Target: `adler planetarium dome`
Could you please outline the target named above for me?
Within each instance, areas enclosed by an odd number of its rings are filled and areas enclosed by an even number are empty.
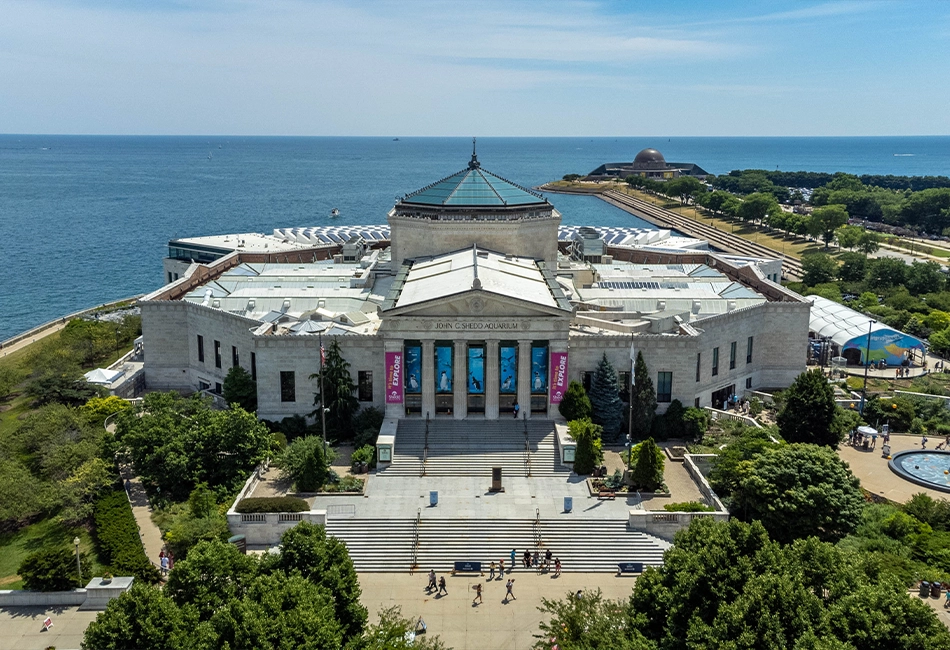
[[[694,163],[667,163],[662,153],[653,148],[645,148],[636,155],[632,163],[626,162],[606,163],[591,172],[584,180],[606,180],[610,178],[623,178],[633,175],[660,180],[666,180],[682,176],[693,176],[701,178],[708,176],[706,171]]]

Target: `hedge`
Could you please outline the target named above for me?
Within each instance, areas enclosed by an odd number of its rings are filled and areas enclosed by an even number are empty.
[[[309,503],[303,499],[295,497],[283,496],[285,497],[266,497],[248,498],[242,499],[237,505],[235,510],[239,513],[292,513],[310,511]]]
[[[130,575],[149,583],[157,583],[160,578],[159,571],[149,560],[145,553],[140,537],[138,526],[125,492],[121,490],[116,490],[101,498],[95,505],[96,539],[101,559],[109,566],[116,575]]]

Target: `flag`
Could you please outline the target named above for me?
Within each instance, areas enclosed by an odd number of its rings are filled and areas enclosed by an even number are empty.
[[[321,360],[321,364],[325,364],[326,360],[326,354],[324,346],[321,344],[320,348]]]
[[[636,354],[635,347],[631,344],[630,352],[631,366],[631,387],[635,385],[635,370]]]

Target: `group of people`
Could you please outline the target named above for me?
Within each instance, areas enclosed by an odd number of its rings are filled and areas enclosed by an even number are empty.
[[[562,566],[560,559],[555,557],[550,549],[546,550],[543,557],[537,549],[532,553],[530,549],[526,549],[522,557],[522,564],[524,568],[535,568],[539,574],[547,572],[553,567],[554,571],[553,577],[561,576]],[[426,589],[427,594],[435,592],[437,596],[444,594],[448,595],[446,580],[444,576],[438,577],[434,570],[430,570],[428,574],[428,581]],[[493,561],[490,563],[488,581],[501,580],[505,577],[505,559],[501,559],[497,564]],[[514,600],[513,589],[514,579],[509,577],[506,586],[506,594],[505,601]],[[477,592],[473,603],[482,601],[482,585],[478,582],[473,588]],[[516,549],[512,549],[509,555],[510,565],[509,573],[514,569],[517,553]]]
[[[164,549],[159,553],[160,567],[162,576],[167,576],[169,572],[174,566],[174,557],[170,550],[166,552]]]
[[[522,557],[522,563],[525,568],[535,568],[540,573],[548,572],[552,566],[552,557],[553,559],[554,577],[560,576],[561,572],[561,562],[559,558],[553,558],[553,552],[549,549],[546,550],[542,559],[538,550],[532,554],[530,550],[526,549]],[[513,549],[512,554],[515,554]]]
[[[878,435],[876,431],[873,434],[867,435],[861,432],[856,429],[852,429],[849,433],[848,444],[854,447],[859,447],[864,445],[865,441],[869,441],[868,449],[875,449]],[[885,445],[889,444],[890,438],[889,432],[885,432],[882,434],[883,438],[883,442]]]

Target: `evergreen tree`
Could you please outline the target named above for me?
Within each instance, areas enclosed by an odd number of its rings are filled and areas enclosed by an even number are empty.
[[[568,422],[591,417],[591,403],[583,386],[580,382],[574,381],[570,381],[568,388],[564,397],[558,407],[560,413]]]
[[[582,475],[590,474],[594,468],[600,465],[603,460],[603,455],[601,439],[603,428],[593,423],[589,418],[574,420],[568,423],[568,432],[576,442],[575,460],[573,465],[575,473]]]
[[[662,485],[665,461],[662,450],[656,444],[651,437],[632,449],[631,476],[631,481],[635,486],[650,491],[654,491]]]
[[[788,443],[810,443],[836,447],[840,441],[840,432],[833,426],[837,406],[834,400],[834,391],[819,369],[801,373],[785,392],[785,402],[777,418],[780,433]]]
[[[353,434],[353,417],[359,408],[359,402],[354,394],[355,386],[349,371],[350,364],[343,358],[337,341],[333,340],[327,348],[322,372],[323,376],[323,389],[326,393],[325,400],[320,391],[320,372],[310,375],[310,379],[315,381],[317,390],[313,404],[318,408],[310,414],[316,418],[316,428],[322,427],[320,408],[327,407],[326,418],[327,434],[342,439],[350,439]]]
[[[234,366],[229,371],[223,383],[223,396],[228,404],[236,403],[248,412],[257,412],[257,390],[256,383],[248,372],[242,366]]]
[[[635,439],[642,439],[648,437],[651,431],[653,420],[657,406],[656,393],[646,365],[641,352],[638,351],[634,367],[634,384],[631,388],[632,412],[632,434]]]
[[[589,396],[591,405],[591,418],[594,423],[602,426],[605,434],[610,438],[615,438],[619,432],[623,417],[623,405],[619,396],[619,385],[616,371],[604,353],[591,382],[591,388]]]

